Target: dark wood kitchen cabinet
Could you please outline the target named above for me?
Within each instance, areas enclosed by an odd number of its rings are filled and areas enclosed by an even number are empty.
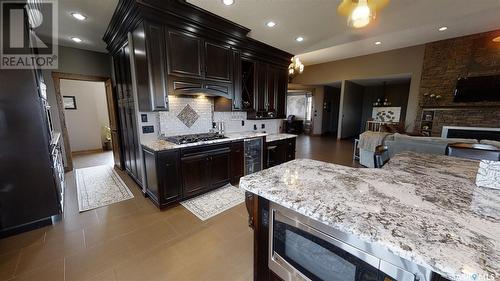
[[[210,79],[218,80],[228,82],[232,82],[232,72],[234,61],[232,57],[232,51],[230,47],[207,41],[205,41],[205,49],[204,47],[205,54],[204,58],[205,62],[205,78]]]
[[[140,147],[137,128],[136,110],[134,100],[134,96],[132,92],[132,81],[130,63],[130,49],[128,44],[125,44],[113,57],[114,68],[115,70],[114,76],[115,80],[115,90],[117,93],[118,113],[118,117],[120,125],[120,131],[122,147],[121,146],[125,170],[141,187],[142,185],[142,162],[140,156]]]
[[[244,176],[244,143],[243,141],[239,141],[237,142],[233,142],[231,145],[231,181],[234,185],[238,183],[240,178]]]
[[[168,110],[167,78],[166,73],[165,47],[164,30],[161,25],[149,22],[145,22],[132,32],[133,47],[134,49],[133,56],[135,64],[135,75],[136,79],[138,103],[139,111],[143,112]]]
[[[275,141],[266,143],[267,157],[267,168],[269,168],[295,159],[296,145],[296,138],[290,138],[288,139]]]
[[[203,63],[202,52],[203,40],[198,36],[185,32],[169,29],[167,29],[167,53],[168,75],[177,75],[198,78],[202,77],[204,68]]]
[[[144,165],[146,173],[145,177],[146,183],[146,194],[150,197],[154,204],[160,208],[164,207],[181,199],[181,187],[180,176],[178,172],[180,170],[179,163],[179,150],[172,150],[156,152],[143,148],[144,161]]]
[[[188,198],[193,196],[222,186],[230,182],[231,176],[231,148],[229,143],[225,144],[211,145],[181,149],[181,168],[183,191],[183,198]]]

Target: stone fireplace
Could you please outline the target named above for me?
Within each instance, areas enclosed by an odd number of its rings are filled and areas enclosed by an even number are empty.
[[[423,126],[431,136],[441,136],[443,127],[447,126],[500,128],[500,102],[480,102],[458,103],[453,101],[455,88],[457,79],[461,77],[492,75],[500,75],[500,44],[491,40],[500,34],[500,30],[488,32],[439,41],[426,44],[420,86],[419,110],[416,122],[416,130],[423,132]]]

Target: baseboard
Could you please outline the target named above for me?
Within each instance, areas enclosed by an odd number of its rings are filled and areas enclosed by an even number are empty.
[[[88,150],[74,151],[73,150],[72,155],[80,155],[85,154],[100,153],[105,151],[101,148],[99,149],[92,149]]]

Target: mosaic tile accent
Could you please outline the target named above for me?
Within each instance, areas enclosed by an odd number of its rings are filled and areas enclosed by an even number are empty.
[[[189,128],[193,125],[196,121],[200,117],[192,107],[191,107],[188,103],[177,116],[178,119],[185,125]]]

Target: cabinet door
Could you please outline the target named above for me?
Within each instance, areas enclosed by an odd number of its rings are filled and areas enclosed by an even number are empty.
[[[232,77],[231,73],[232,69],[232,57],[231,50],[228,46],[223,46],[209,42],[205,42],[205,54],[204,58],[205,70],[205,78],[212,79],[220,80],[230,82]]]
[[[150,109],[155,111],[164,110],[168,110],[167,88],[166,61],[165,47],[164,32],[162,26],[160,25],[149,23],[145,23],[146,33],[146,45],[148,80],[149,88],[148,86],[150,102],[153,104]],[[136,68],[140,69],[141,64],[136,64]],[[139,58],[141,54],[134,55]],[[136,48],[141,46],[134,46]],[[138,40],[136,41],[140,42],[142,41]],[[137,86],[140,86],[139,82]]]
[[[210,184],[211,184],[210,188],[216,188],[224,185],[230,182],[230,150],[228,149],[222,152],[212,153],[210,156],[210,166],[211,170],[210,177]]]
[[[279,118],[286,118],[286,99],[288,87],[288,74],[287,69],[281,68],[282,69],[277,69],[277,74],[276,97],[276,117]]]
[[[241,56],[239,51],[235,50],[232,52],[233,58],[233,66],[234,64],[233,71],[233,92],[232,105],[232,109],[236,111],[241,110],[243,110],[242,91],[242,71]]]
[[[181,158],[182,171],[183,191],[183,198],[189,197],[203,192],[210,188],[210,158],[208,154],[203,153]]]
[[[180,199],[181,189],[179,175],[179,166],[178,162],[179,152],[177,149],[172,151],[166,151],[158,153],[158,162],[157,167],[161,184],[161,192],[160,190],[161,198],[160,205],[163,206],[169,203],[175,202]]]
[[[202,64],[203,66],[202,57],[202,40],[196,36],[183,32],[171,30],[167,30],[167,36],[168,70],[168,74],[184,75],[184,76],[200,78],[202,77]]]
[[[242,83],[241,87],[242,109],[248,111],[256,111],[256,102],[257,80],[258,75],[257,70],[257,62],[247,59],[241,58],[241,67],[242,71],[241,73],[242,77],[241,79]]]
[[[275,112],[276,110],[276,105],[277,83],[277,70],[275,67],[268,65],[267,67],[266,84],[267,88],[266,93],[266,105],[265,107],[267,112]]]
[[[268,168],[278,165],[282,164],[282,163],[286,162],[287,148],[287,144],[283,141],[276,141],[272,142],[266,143],[268,156],[267,162],[268,164]]]
[[[296,147],[296,140],[295,138],[291,138],[286,140],[286,148],[287,146],[286,153],[286,161],[290,161],[295,159]]]
[[[256,103],[256,111],[263,112],[267,111],[266,110],[266,104],[267,84],[266,86],[267,78],[267,65],[264,63],[260,63],[260,61],[257,65],[257,91],[255,92],[256,98],[255,97]]]
[[[237,184],[239,180],[243,175],[244,177],[244,142],[242,141],[240,142],[235,142],[231,144],[231,179],[232,183]]]

